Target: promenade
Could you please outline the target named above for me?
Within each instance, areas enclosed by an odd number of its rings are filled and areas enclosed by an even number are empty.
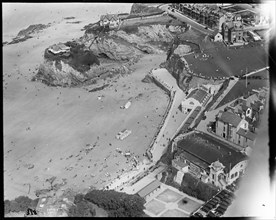
[[[152,156],[152,160],[156,162],[160,159],[162,155],[166,152],[168,144],[175,134],[178,129],[188,117],[187,118],[188,114],[184,114],[179,108],[181,103],[186,97],[185,93],[179,88],[175,79],[166,69],[162,68],[161,69],[153,70],[152,74],[159,82],[168,86],[171,90],[175,92],[174,94],[174,98],[172,102],[171,107],[169,111],[162,127],[159,132],[157,137],[151,150]]]

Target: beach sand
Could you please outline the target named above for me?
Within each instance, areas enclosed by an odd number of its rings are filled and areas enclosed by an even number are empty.
[[[157,85],[140,82],[151,69],[158,67],[160,63],[166,59],[166,54],[154,55],[147,55],[136,64],[131,67],[135,69],[130,75],[111,79],[111,86],[101,91],[90,93],[82,88],[63,88],[49,87],[39,82],[30,82],[31,78],[42,61],[45,48],[54,43],[67,41],[80,37],[84,33],[79,30],[86,24],[66,24],[66,19],[42,31],[35,37],[24,42],[3,47],[3,58],[4,66],[3,70],[4,88],[3,96],[4,118],[4,195],[5,199],[12,199],[21,195],[27,195],[35,198],[34,191],[38,189],[48,188],[50,184],[45,182],[48,177],[57,176],[56,183],[60,183],[62,178],[67,178],[67,183],[64,187],[82,188],[92,186],[100,188],[122,173],[120,170],[130,168],[125,157],[117,153],[115,149],[119,146],[123,151],[128,150],[138,156],[140,161],[144,159],[143,155],[156,132],[168,103],[168,96]],[[122,141],[115,139],[116,134],[123,129],[128,129],[132,131],[131,135]],[[120,109],[128,100],[132,97],[132,104],[129,109]],[[94,149],[85,155],[86,144],[96,145]],[[27,168],[28,164],[35,165],[31,170]],[[100,95],[104,96],[101,100],[97,100]],[[28,195],[29,183],[31,187]],[[104,175],[108,172],[110,177]],[[65,169],[71,167],[70,171]]]

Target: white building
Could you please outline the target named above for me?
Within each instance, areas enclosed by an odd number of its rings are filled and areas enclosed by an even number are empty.
[[[116,136],[117,139],[122,140],[124,139],[132,133],[130,130],[124,129],[123,131],[119,132]]]
[[[114,14],[105,14],[107,15],[102,15],[100,18],[100,26],[109,26],[109,28],[115,28],[119,26],[120,22],[120,17],[119,19],[118,15]]]
[[[193,90],[188,94],[188,95],[185,100],[181,102],[181,108],[182,110],[185,114],[190,112],[195,108],[198,106],[202,107],[206,105],[211,96],[204,88],[198,88]]]

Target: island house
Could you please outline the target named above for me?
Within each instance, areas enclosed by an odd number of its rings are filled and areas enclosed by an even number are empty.
[[[172,153],[174,153],[174,157],[172,164],[178,171],[178,176],[181,176],[188,172],[198,178],[202,181],[206,183],[210,183],[220,188],[224,188],[228,185],[232,184],[235,180],[244,174],[247,163],[248,157],[244,154],[235,149],[231,146],[207,134],[199,132],[193,132],[183,137],[178,139],[173,142]]]
[[[100,26],[108,26],[110,28],[115,28],[119,27],[119,26],[122,21],[123,20],[130,15],[126,13],[121,13],[123,14],[111,14],[101,15],[100,20]]]
[[[57,43],[59,44],[55,44],[51,46],[48,50],[49,51],[54,54],[56,55],[58,54],[70,52],[70,47],[69,47],[62,43]]]

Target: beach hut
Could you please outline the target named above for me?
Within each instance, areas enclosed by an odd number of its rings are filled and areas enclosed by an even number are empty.
[[[129,101],[125,104],[124,108],[127,109],[131,106],[131,102]]]

